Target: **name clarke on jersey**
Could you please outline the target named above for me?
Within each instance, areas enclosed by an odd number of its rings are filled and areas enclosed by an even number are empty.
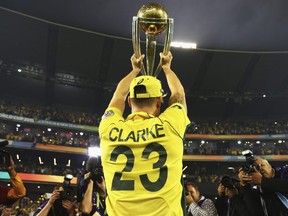
[[[115,127],[111,128],[110,132],[109,133],[109,137],[110,141],[115,142],[123,142],[132,141],[134,142],[145,141],[165,136],[163,124],[156,124],[149,128],[145,128],[138,130],[135,131],[133,130],[128,131],[122,128]]]

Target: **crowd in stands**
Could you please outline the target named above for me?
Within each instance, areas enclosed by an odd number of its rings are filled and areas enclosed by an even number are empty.
[[[4,122],[0,122],[0,138],[10,140],[11,140],[36,143],[57,145],[77,147],[85,148],[99,145],[99,137],[97,133],[77,131],[70,130],[58,128],[49,128],[42,126],[25,125],[21,125],[16,128],[15,123]]]
[[[70,123],[84,125],[93,125],[91,126],[99,125],[99,121],[100,119],[98,115],[90,113],[65,111],[59,108],[51,107],[47,107],[21,103],[21,104],[4,101],[0,101],[0,113],[3,113],[18,116],[24,117],[31,118],[35,120],[43,120]]]
[[[237,156],[242,155],[242,150],[250,150],[256,155],[262,156],[265,155],[288,155],[288,141],[284,140],[268,140],[260,142],[256,140],[248,141],[242,141],[232,140],[224,142],[220,142],[217,140],[204,141],[202,140],[193,140],[191,144],[191,140],[186,142],[185,147],[184,145],[185,154],[200,155],[222,155]]]
[[[33,125],[33,123],[17,124],[6,119],[0,122],[0,138],[10,140],[45,144],[58,145],[86,148],[92,146],[99,146],[99,137],[97,131],[93,132],[82,131],[74,129],[66,129],[58,127],[49,128],[44,125]],[[188,133],[193,134],[225,135],[258,134],[270,135],[275,134],[288,134],[288,123],[285,121],[276,121],[270,122],[266,121],[236,122],[203,122],[197,123],[193,122],[188,129]],[[99,120],[99,115],[88,113],[77,113],[65,111],[58,108],[46,107],[34,105],[12,103],[5,101],[0,101],[0,113],[8,114],[36,119],[49,120],[67,123],[84,124],[98,126]],[[202,143],[202,140],[193,140],[193,147],[186,143],[185,148],[186,154],[203,155],[241,155],[243,150],[248,148],[252,150],[255,155],[284,155],[288,154],[288,142],[279,143],[276,141],[271,145],[257,144],[255,140],[250,142],[246,145],[232,145],[232,141],[228,144],[220,143],[215,140],[209,141],[210,144]],[[189,143],[191,140],[187,140]]]
[[[275,148],[268,147],[258,148],[250,148],[255,155],[263,156],[266,155],[287,155],[288,153],[288,149],[286,145],[277,145],[279,146],[275,146]],[[227,149],[227,155],[235,156],[239,155],[243,155],[242,154],[243,149],[230,148],[232,149]]]
[[[0,101],[0,113],[10,114],[12,115],[24,117],[31,118],[35,120],[43,120],[61,122],[85,125],[98,126],[101,118],[101,116],[95,113],[81,112],[76,112],[60,109],[61,108],[39,106],[32,104],[15,103],[4,101]],[[245,134],[288,134],[288,120],[274,121],[268,121],[262,120],[260,121],[233,121],[211,122],[193,122],[188,129],[188,133],[199,134],[212,134],[216,135]]]
[[[266,121],[262,120],[264,121],[241,121],[235,122],[231,121],[215,122],[196,122],[198,123],[193,122],[189,128],[188,132],[190,133],[197,134],[224,135],[228,135],[232,134],[235,135],[246,134],[244,135],[251,134],[270,134],[268,135],[277,134],[287,134],[288,132],[288,122],[286,121]]]
[[[16,122],[0,121],[0,138],[4,139],[45,144],[60,145],[85,148],[99,145],[99,137],[97,132],[90,132],[65,129],[60,127],[49,128],[43,125],[24,124],[16,128]],[[237,122],[224,121],[222,122],[203,122],[197,123],[193,122],[188,129],[188,133],[192,134],[227,135],[252,134],[263,134],[267,135],[278,134],[288,134],[288,123],[285,121],[279,121],[267,122],[269,121]],[[0,101],[0,113],[9,114],[29,118],[55,121],[60,122],[98,126],[100,120],[99,115],[88,113],[78,113],[64,110],[52,107],[47,107],[25,104],[20,104],[4,101]],[[236,147],[232,145],[225,145],[212,140],[212,144],[207,145],[203,145],[200,140],[194,140],[197,145],[185,149],[187,154],[206,155],[241,155],[241,153],[247,146],[240,145]],[[272,146],[258,145],[252,142],[247,147],[258,155],[281,155],[288,154],[288,146],[284,143],[276,143]]]

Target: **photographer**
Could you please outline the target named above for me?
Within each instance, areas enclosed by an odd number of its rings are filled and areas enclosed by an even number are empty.
[[[225,176],[223,177],[222,177],[217,189],[218,195],[214,203],[217,210],[219,216],[227,216],[228,208],[228,199],[226,195],[225,197],[225,186],[223,184],[223,180]]]
[[[24,197],[26,194],[26,189],[22,181],[18,175],[14,168],[15,167],[14,162],[11,155],[7,152],[3,150],[1,150],[1,154],[0,156],[3,157],[1,161],[2,161],[1,166],[1,170],[6,170],[9,174],[12,185],[12,189],[4,186],[0,186],[0,204],[2,204],[6,206],[9,206],[16,202],[18,199]],[[2,141],[4,142],[0,142],[0,146],[3,147],[7,145],[8,145],[8,141]]]
[[[70,183],[73,178],[73,176],[69,174],[67,174],[64,178],[64,180],[62,184],[56,186],[53,191],[51,197],[39,207],[39,209],[33,214],[36,216],[71,216],[75,215],[75,210],[74,193],[73,189],[70,184]]]
[[[246,192],[245,193],[246,189],[245,187],[241,187],[239,180],[235,178],[228,176],[223,176],[218,187],[218,196],[216,202],[215,200],[215,205],[219,216],[258,216],[258,214],[253,211],[254,205],[254,204],[255,194],[252,190],[252,192],[248,194]],[[261,206],[257,207],[261,208]]]
[[[253,163],[253,170],[249,172],[246,172],[242,169],[240,170],[239,175],[242,185],[246,186],[250,186],[250,190],[255,190],[258,192],[258,196],[263,210],[263,212],[257,214],[259,215],[265,215],[271,216],[288,215],[288,211],[285,206],[285,202],[281,201],[281,196],[282,198],[284,193],[288,193],[288,182],[286,170],[285,168],[275,169],[270,165],[268,161],[262,158],[256,158]]]
[[[104,176],[101,164],[100,158],[96,157],[90,157],[86,165],[86,173],[79,178],[78,185],[78,200],[80,203],[80,209],[83,215],[96,215],[103,216],[107,215],[106,212],[106,206],[105,201],[106,193]]]

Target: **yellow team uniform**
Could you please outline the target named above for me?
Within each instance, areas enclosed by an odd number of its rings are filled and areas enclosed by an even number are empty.
[[[184,214],[181,202],[183,187],[181,183],[182,171],[183,140],[186,129],[190,122],[183,106],[176,102],[166,109],[163,113],[156,117],[144,112],[131,113],[126,120],[122,116],[121,112],[116,108],[111,107],[106,110],[99,127],[99,132],[101,140],[100,146],[102,151],[102,162],[106,184],[107,192],[106,205],[108,216],[128,216],[132,215],[139,216],[180,216]]]

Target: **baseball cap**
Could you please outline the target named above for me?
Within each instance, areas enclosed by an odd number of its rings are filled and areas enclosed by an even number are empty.
[[[142,76],[137,77],[131,82],[130,87],[130,98],[150,98],[163,96],[164,91],[163,91],[161,83],[158,79],[152,76],[146,75],[144,75]],[[142,93],[135,93],[135,86],[137,89],[137,86],[143,86],[144,90]]]

